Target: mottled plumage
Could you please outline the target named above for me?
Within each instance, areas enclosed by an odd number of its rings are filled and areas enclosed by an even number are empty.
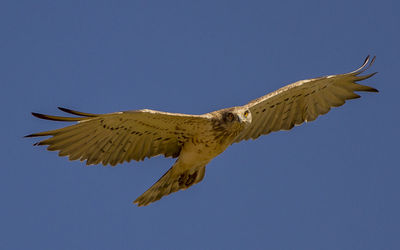
[[[334,75],[299,81],[252,101],[246,105],[224,109],[201,115],[191,115],[163,112],[146,109],[105,114],[93,114],[80,112],[64,108],[58,109],[78,117],[66,117],[54,116],[32,113],[36,117],[49,120],[72,122],[78,122],[73,125],[58,129],[29,135],[26,137],[52,136],[34,145],[48,145],[48,150],[59,151],[59,156],[69,156],[69,160],[77,160],[86,161],[87,165],[96,164],[113,165],[134,160],[138,161],[158,155],[177,158],[173,166],[151,187],[134,201],[139,206],[144,206],[176,191],[185,189],[201,181],[205,173],[205,167],[211,160],[222,152],[233,143],[257,138],[261,135],[280,130],[288,130],[301,123],[315,120],[318,116],[327,113],[331,107],[341,106],[349,99],[360,98],[354,91],[379,92],[375,89],[355,82],[372,77],[376,73],[360,76],[374,62],[375,56],[367,67],[369,56],[358,70],[345,74]]]

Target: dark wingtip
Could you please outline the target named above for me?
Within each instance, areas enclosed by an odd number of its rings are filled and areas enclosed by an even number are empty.
[[[371,87],[371,89],[367,92],[372,92],[379,93],[379,90]]]
[[[57,107],[58,109],[64,112],[67,112],[67,114],[69,110],[70,111],[69,109],[61,107]]]
[[[38,118],[43,119],[48,119],[46,115],[34,112],[31,112],[32,115]]]
[[[369,61],[370,55],[367,55],[364,61],[363,65],[364,65]]]
[[[370,59],[370,55],[368,55],[365,60],[362,66],[359,70],[359,73],[365,72],[367,70],[372,66],[375,61],[376,57],[377,56],[373,56],[373,59],[372,57],[371,61],[369,61]],[[367,63],[369,62],[369,64]]]
[[[45,133],[47,132],[43,132],[39,133],[35,133],[27,135],[24,136],[24,138],[38,137],[50,135],[51,134]]]
[[[95,117],[99,115],[95,114],[94,114],[82,112],[78,111],[65,108],[61,107],[56,107],[60,110],[67,113],[79,116],[91,117]]]
[[[367,56],[364,61],[361,67],[362,68],[364,68],[368,63],[370,59],[370,55],[367,55]]]
[[[373,56],[373,57],[370,64],[373,64],[375,62],[376,56]]]

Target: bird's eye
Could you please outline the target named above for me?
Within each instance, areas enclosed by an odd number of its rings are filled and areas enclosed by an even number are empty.
[[[231,122],[234,120],[234,114],[230,113],[228,113],[227,116],[226,115],[228,121]]]
[[[249,111],[245,111],[244,114],[244,116],[246,119],[249,113]]]

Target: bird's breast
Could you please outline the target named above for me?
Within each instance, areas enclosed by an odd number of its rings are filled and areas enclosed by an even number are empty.
[[[221,143],[214,138],[210,137],[211,138],[199,137],[192,137],[188,141],[184,143],[183,147],[180,153],[179,160],[188,164],[206,164],[210,161],[215,157],[223,152],[230,144]]]

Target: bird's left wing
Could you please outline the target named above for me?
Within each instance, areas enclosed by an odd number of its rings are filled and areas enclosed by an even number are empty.
[[[79,160],[84,161],[88,164],[116,165],[125,161],[135,160],[137,161],[152,157],[161,154],[167,157],[177,157],[185,140],[193,135],[200,126],[208,126],[209,122],[209,115],[191,115],[172,113],[150,110],[147,109],[105,114],[92,114],[61,108],[62,111],[79,116],[80,117],[65,117],[45,115],[36,113],[31,113],[36,117],[49,120],[77,122],[77,124],[54,130],[29,135],[26,137],[53,136],[50,138],[37,143],[35,145],[49,145],[47,150],[58,151],[60,156],[69,156],[70,160]]]
[[[353,99],[361,97],[353,92],[357,91],[378,92],[375,88],[358,84],[357,81],[368,79],[376,73],[361,76],[360,74],[366,70],[373,64],[375,57],[371,60],[368,66],[369,55],[360,68],[352,72],[346,74],[332,75],[313,79],[298,81],[252,101],[243,107],[247,107],[252,112],[252,121],[250,125],[240,133],[234,142],[238,142],[242,140],[255,139],[262,135],[281,130],[288,130],[292,128],[296,125],[315,120],[320,115],[327,113],[333,107],[337,107],[343,105],[347,99]]]

